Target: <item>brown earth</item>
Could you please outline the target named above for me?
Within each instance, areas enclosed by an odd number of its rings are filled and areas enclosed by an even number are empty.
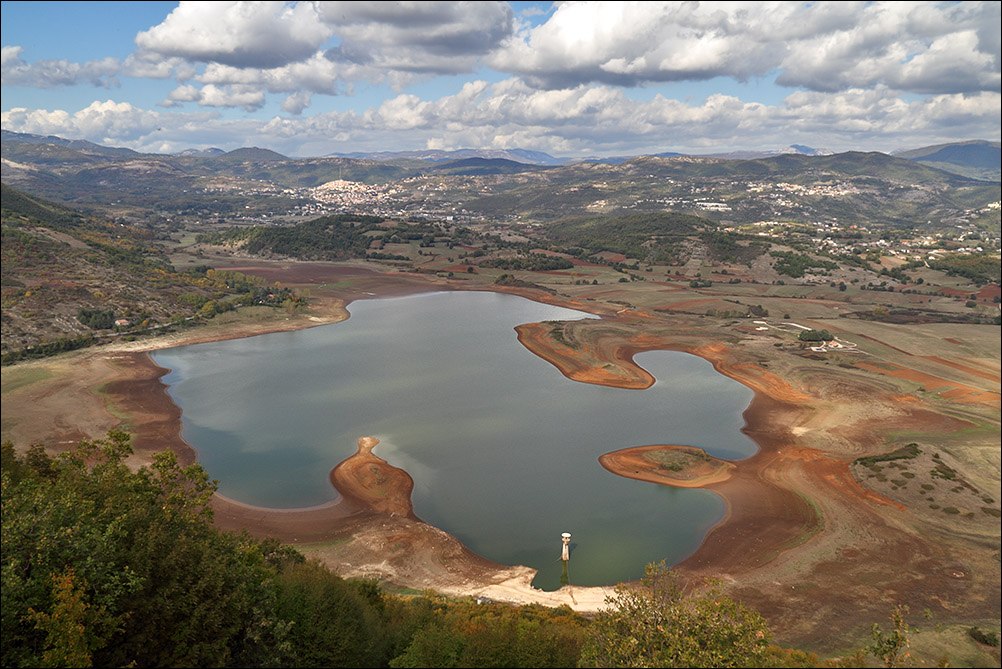
[[[358,449],[356,453],[343,461],[332,470],[330,477],[332,484],[343,498],[359,507],[368,509],[377,513],[402,516],[416,520],[411,501],[414,484],[413,479],[404,470],[394,467],[384,460],[372,454],[372,450],[380,441],[373,437],[363,437],[358,440]]]
[[[998,410],[1002,407],[1002,394],[985,391],[976,388],[912,369],[891,363],[874,364],[866,362],[857,362],[856,366],[862,369],[894,377],[908,380],[920,384],[928,390],[937,392],[943,397],[964,403],[979,404]]]
[[[959,363],[955,361],[947,360],[937,356],[922,356],[926,359],[945,366],[951,367],[960,371],[991,381],[996,381],[1000,378],[998,372],[993,373],[974,368],[970,366]]]
[[[690,330],[655,319],[525,289],[505,291],[600,314],[603,320],[563,331],[559,342],[546,324],[528,324],[517,329],[520,342],[572,379],[642,389],[653,380],[631,360],[636,353],[649,350],[682,350],[708,359],[716,370],[755,390],[743,430],[761,449],[756,455],[735,463],[728,479],[703,482],[727,503],[726,517],[710,531],[697,552],[674,568],[695,584],[709,577],[721,580],[731,593],[766,616],[779,641],[836,653],[856,642],[872,622],[885,621],[894,603],[908,604],[914,612],[928,609],[940,620],[996,624],[1000,616],[998,534],[950,533],[925,525],[913,510],[860,485],[849,469],[857,456],[889,450],[886,435],[898,429],[944,436],[972,426],[966,420],[934,411],[927,403],[849,371],[812,368],[806,372],[790,367],[775,374],[733,338],[726,344],[710,330]],[[137,465],[148,461],[151,453],[169,446],[189,462],[197,456],[180,436],[180,414],[159,378],[167,371],[155,365],[145,351],[160,347],[335,322],[346,317],[345,304],[353,299],[404,292],[474,288],[470,285],[409,274],[375,273],[367,269],[294,264],[287,269],[250,261],[239,268],[290,285],[313,286],[316,311],[313,316],[186,333],[175,337],[91,349],[17,368],[51,370],[53,376],[4,393],[4,435],[22,447],[40,439],[59,447],[119,425],[133,433]],[[530,588],[533,569],[498,565],[472,553],[453,537],[420,521],[409,504],[410,476],[371,453],[374,443],[364,440],[357,454],[332,470],[332,482],[341,494],[336,502],[311,509],[284,511],[255,508],[216,496],[213,502],[217,526],[278,537],[321,559],[345,576],[372,576],[396,585],[455,594],[485,595],[501,601],[568,604],[581,611],[598,611],[610,588],[564,588],[552,594]],[[326,291],[320,285],[334,281],[338,285]]]
[[[707,456],[703,450],[695,447],[672,445],[653,445],[649,446],[632,447],[605,454],[599,457],[599,463],[608,470],[621,476],[675,487],[694,488],[703,487],[729,480],[735,464]],[[665,467],[656,459],[650,456],[656,452],[680,452],[695,456],[681,469],[674,471]]]

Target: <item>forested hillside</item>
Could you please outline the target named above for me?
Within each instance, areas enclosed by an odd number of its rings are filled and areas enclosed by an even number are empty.
[[[174,271],[154,232],[81,213],[3,185],[2,196],[2,345],[4,362],[77,348],[91,344],[96,338],[123,332],[136,333],[169,326],[180,326],[242,304],[268,304],[277,306],[294,297],[290,291],[267,286],[264,281],[232,272],[217,272],[205,265],[180,272]]]

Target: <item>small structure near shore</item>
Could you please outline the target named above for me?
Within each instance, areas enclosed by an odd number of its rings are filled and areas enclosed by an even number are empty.
[[[571,537],[570,533],[565,532],[561,534],[563,544],[562,549],[561,560],[565,562],[569,560],[569,542]]]

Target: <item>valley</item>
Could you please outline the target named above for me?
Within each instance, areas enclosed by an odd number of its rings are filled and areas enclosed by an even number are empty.
[[[167,445],[191,462],[196,454],[181,436],[181,411],[169,398],[150,350],[339,323],[359,300],[446,291],[500,292],[593,314],[598,318],[520,324],[509,336],[572,381],[644,391],[655,379],[633,358],[646,351],[673,350],[697,355],[754,392],[741,429],[760,449],[728,473],[699,482],[727,504],[724,517],[674,570],[694,582],[711,577],[766,617],[778,640],[832,655],[850,648],[897,603],[930,612],[942,630],[925,638],[938,643],[970,625],[990,626],[998,619],[1000,479],[999,186],[879,158],[798,157],[744,161],[639,158],[619,165],[591,164],[519,171],[504,175],[413,175],[383,182],[354,170],[389,170],[387,165],[337,158],[322,172],[310,161],[295,168],[315,173],[315,186],[289,184],[292,167],[276,159],[267,182],[259,154],[225,169],[245,173],[210,177],[234,189],[193,191],[156,177],[184,206],[168,205],[154,190],[140,197],[143,178],[121,185],[122,163],[107,164],[106,184],[85,195],[77,168],[64,166],[65,183],[12,175],[13,149],[4,141],[3,438],[22,448],[39,441],[55,452],[119,426],[135,434],[134,467]],[[491,563],[409,512],[397,485],[401,464],[372,445],[355,485],[396,506],[369,503],[356,491],[341,501],[301,511],[260,509],[215,496],[216,525],[281,538],[347,576],[375,577],[390,589],[409,588],[597,610],[608,590],[571,586],[549,593],[530,588],[531,569]],[[106,311],[130,324],[104,328],[80,315]],[[37,149],[16,147],[18,165],[27,165]],[[100,188],[122,194],[113,207]],[[53,343],[81,340],[61,353]]]

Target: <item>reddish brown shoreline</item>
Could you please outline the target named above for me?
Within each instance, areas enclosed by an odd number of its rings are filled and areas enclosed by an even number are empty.
[[[735,467],[733,463],[708,456],[700,448],[676,445],[648,445],[621,449],[599,456],[598,461],[607,470],[620,476],[674,487],[689,488],[704,488],[716,483],[721,483],[729,479]],[[689,469],[686,476],[679,475],[665,469],[657,462],[647,458],[645,454],[653,451],[678,451],[699,455],[708,459],[698,467]]]
[[[919,534],[903,522],[905,509],[859,486],[848,470],[852,457],[838,457],[804,446],[798,430],[813,429],[824,408],[808,388],[804,393],[724,344],[690,345],[624,328],[589,346],[584,357],[550,355],[551,337],[518,335],[526,347],[570,377],[574,364],[603,368],[595,361],[638,371],[632,356],[649,350],[679,350],[708,359],[717,371],[753,389],[754,397],[744,413],[744,432],[761,448],[757,454],[738,463],[730,479],[705,486],[726,500],[726,516],[708,533],[698,550],[674,569],[697,582],[706,576],[723,580],[733,594],[765,615],[782,640],[829,642],[834,627],[847,634],[846,617],[863,622],[887,619],[889,595],[919,611],[925,608],[955,617],[998,616],[997,577],[971,570],[958,548]],[[310,509],[286,511],[250,507],[217,495],[213,501],[217,526],[300,544],[331,542],[357,544],[364,535],[372,548],[357,553],[363,564],[394,563],[400,583],[464,592],[478,591],[485,583],[498,583],[505,568],[473,554],[452,537],[394,509],[375,510],[360,496],[348,494],[333,503]],[[133,433],[137,465],[166,446],[178,453],[182,462],[193,462],[197,454],[181,437],[181,416],[160,379],[168,371],[156,365],[146,352],[97,351],[86,354],[101,356],[115,366],[118,377],[102,387],[108,403],[128,415],[121,427]],[[893,418],[852,422],[847,438],[864,450],[879,448],[886,430],[923,428],[931,434],[953,431],[965,425],[962,421],[933,413],[920,401],[874,391],[873,400],[894,408]],[[385,291],[393,295],[398,278],[365,276],[364,285],[344,294],[345,301]],[[400,276],[405,292],[463,289],[467,286],[427,282]],[[202,342],[310,325],[304,318],[296,323],[201,337]],[[319,555],[352,574],[367,573],[346,561],[343,551]],[[605,314],[610,324],[630,326],[639,316]],[[503,291],[560,305],[560,301],[522,290]],[[595,306],[576,303],[563,305],[594,312]],[[631,370],[619,376],[643,375]]]
[[[755,393],[744,414],[744,431],[759,447],[759,453],[739,462],[728,480],[704,486],[725,500],[726,514],[708,533],[695,553],[672,569],[695,584],[713,578],[730,584],[730,591],[765,616],[784,638],[831,648],[835,627],[846,633],[846,621],[883,620],[889,615],[888,592],[915,609],[920,606],[947,616],[999,614],[997,583],[990,573],[978,574],[979,590],[970,568],[961,564],[955,546],[927,538],[901,524],[895,514],[907,513],[906,508],[860,486],[848,469],[852,458],[840,459],[801,445],[796,432],[818,415],[818,401],[757,364],[741,362],[725,344],[689,346],[642,335],[603,352],[604,359],[632,365],[635,354],[653,350],[677,350],[707,359],[716,371],[750,388]],[[874,389],[874,401],[894,406],[897,414],[893,419],[854,422],[850,434],[861,449],[880,449],[885,431],[923,429],[932,434],[960,429],[970,424],[929,411],[911,397],[909,403]],[[545,360],[551,343],[540,337],[526,337],[522,342]],[[558,354],[555,365],[571,379],[582,374],[562,367],[568,362]],[[859,622],[855,634],[864,635],[866,625]],[[797,583],[810,587],[798,593]]]
[[[769,461],[755,456],[742,462],[729,481],[705,486],[723,497],[728,509],[724,519],[710,532],[700,549],[677,568],[687,570],[694,566],[705,572],[742,571],[762,564],[775,551],[770,547],[786,545],[817,523],[817,514],[800,496],[763,478],[760,471]],[[177,453],[182,462],[191,463],[197,459],[197,453],[181,436],[181,411],[172,401],[161,378],[170,371],[155,364],[147,351],[116,354],[116,363],[126,378],[109,383],[105,390],[111,403],[126,408],[130,416],[127,428],[132,432],[134,449],[143,458],[166,446]],[[369,505],[357,487],[340,498],[338,503],[302,510],[277,510],[249,506],[218,495],[212,500],[218,526],[231,530],[247,529],[257,535],[267,535],[291,542],[322,541],[340,533],[346,517],[383,511]],[[798,411],[791,405],[784,405],[763,394],[762,387],[753,387],[755,395],[744,415],[746,432],[762,449],[764,440],[770,450],[784,442],[775,438],[765,426],[781,413],[785,416]],[[719,355],[712,359],[704,355],[718,371],[750,386],[723,362]],[[632,364],[635,353],[654,349],[629,345],[622,350],[616,361]],[[331,472],[332,483],[337,488],[334,467]],[[701,352],[720,352],[716,349],[705,349]],[[413,515],[411,510],[402,513]]]

